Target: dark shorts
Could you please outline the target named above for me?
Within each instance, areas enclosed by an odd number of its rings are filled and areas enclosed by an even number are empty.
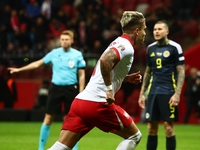
[[[46,113],[51,114],[60,114],[62,110],[62,102],[64,102],[65,112],[66,115],[68,113],[72,102],[77,95],[79,91],[78,85],[62,86],[58,86],[53,84],[50,89],[47,103]]]
[[[152,95],[148,95],[148,96],[146,104],[146,111],[145,115],[146,121],[161,121],[159,120],[168,121],[177,121],[179,120],[178,107],[171,107],[171,104],[170,106],[169,101],[172,95],[156,94],[155,95],[151,94]]]

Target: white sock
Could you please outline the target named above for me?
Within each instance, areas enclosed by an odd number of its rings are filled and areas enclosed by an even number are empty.
[[[116,150],[134,150],[140,141],[142,136],[141,132],[139,130],[137,133],[127,139],[123,140],[118,146]]]
[[[52,147],[47,150],[72,150],[72,149],[65,145],[57,141],[56,141]]]
[[[132,140],[125,139],[127,140],[123,140],[118,146],[116,150],[134,150],[136,146],[135,142]]]

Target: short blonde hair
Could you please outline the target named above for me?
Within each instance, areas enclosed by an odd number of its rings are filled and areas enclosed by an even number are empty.
[[[145,21],[145,19],[142,13],[135,11],[125,11],[122,16],[121,20],[120,21],[123,33],[124,32],[129,32],[135,29],[135,28],[139,28],[139,30],[141,29]]]
[[[158,21],[154,24],[156,25],[157,24],[163,24],[166,30],[169,30],[169,28],[166,22],[167,21],[161,20],[163,21]]]
[[[61,35],[69,35],[72,40],[74,38],[74,34],[73,31],[69,30],[66,30],[62,32]]]

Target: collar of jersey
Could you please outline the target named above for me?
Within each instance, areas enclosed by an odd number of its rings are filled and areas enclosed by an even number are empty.
[[[133,45],[131,40],[128,36],[124,35],[121,35],[121,37],[127,39],[131,44],[132,45]]]
[[[158,41],[156,44],[159,46],[161,46],[161,47],[169,44],[170,40],[168,38],[168,41],[164,44],[166,45],[158,45]]]

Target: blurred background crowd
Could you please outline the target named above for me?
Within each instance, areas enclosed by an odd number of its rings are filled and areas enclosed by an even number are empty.
[[[121,34],[121,28],[119,22],[121,16],[124,10],[136,10],[141,12],[146,16],[147,32],[147,36],[144,45],[135,48],[140,50],[136,52],[136,61],[141,61],[141,63],[145,63],[146,58],[145,57],[146,46],[154,41],[152,32],[155,22],[159,20],[164,20],[168,23],[170,32],[169,37],[177,42],[185,42],[188,38],[192,38],[193,40],[199,36],[200,0],[190,0],[189,4],[187,0],[124,0],[86,0],[88,1],[80,0],[5,0],[0,2],[1,11],[0,18],[0,55],[6,57],[41,57],[54,48],[59,47],[59,42],[58,38],[63,30],[72,29],[75,34],[75,39],[73,47],[81,51],[84,54],[93,53],[101,54],[109,43],[114,39]],[[23,62],[15,61],[13,62],[8,62],[12,65],[23,65]]]
[[[184,51],[196,44],[200,42],[200,0],[172,0],[0,0],[0,76],[6,78],[7,76],[6,68],[10,66],[19,67],[41,58],[53,49],[60,46],[59,37],[62,31],[69,29],[74,31],[75,37],[72,47],[82,52],[87,63],[86,72],[86,80],[87,82],[99,57],[112,40],[121,35],[120,19],[124,10],[136,10],[142,12],[146,18],[147,32],[144,45],[139,46],[135,46],[134,66],[132,69],[133,72],[140,70],[142,75],[144,71],[146,60],[146,46],[154,41],[153,34],[153,25],[159,20],[165,20],[169,27],[169,38],[179,43],[182,47]],[[33,71],[17,74],[12,77],[15,79],[51,79],[51,69],[49,66],[45,66]],[[131,86],[128,84],[123,84],[123,90],[119,91],[117,99],[126,99],[127,102],[139,94],[139,86]],[[134,109],[130,107],[130,113],[134,114],[138,113],[139,108],[136,101],[129,101],[134,104],[124,106],[128,111],[128,107],[134,105],[138,107]],[[124,102],[117,101],[119,104]],[[138,89],[133,91],[133,89]]]

